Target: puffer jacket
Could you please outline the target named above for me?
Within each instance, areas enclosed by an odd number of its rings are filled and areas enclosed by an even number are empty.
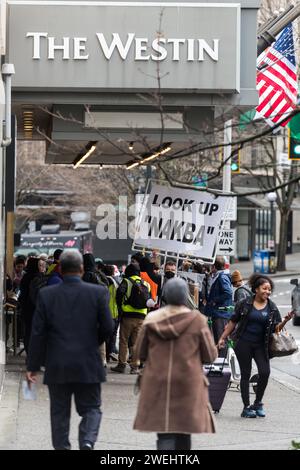
[[[232,305],[232,300],[233,292],[230,275],[223,272],[219,272],[218,276],[212,284],[210,290],[204,312],[208,316],[214,318],[223,318],[229,320],[231,316],[231,311],[226,309]]]

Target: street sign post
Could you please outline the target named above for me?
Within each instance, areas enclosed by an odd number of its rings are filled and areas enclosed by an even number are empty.
[[[229,198],[230,202],[229,201],[228,209],[226,213],[226,221],[236,221],[237,219],[237,199],[236,197],[233,197]]]
[[[236,254],[236,229],[224,229],[219,232],[219,243],[217,253],[220,255],[224,255],[235,256]]]

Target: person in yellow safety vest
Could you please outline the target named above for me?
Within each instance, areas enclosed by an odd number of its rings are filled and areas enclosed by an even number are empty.
[[[119,315],[116,297],[117,290],[119,286],[119,283],[114,275],[114,265],[105,265],[103,269],[103,274],[105,275],[108,282],[109,298],[109,307],[110,311],[114,324],[114,329],[111,336],[106,342],[106,361],[110,363],[110,360],[114,361],[118,361],[116,342],[117,335],[117,331],[119,326]]]
[[[110,369],[114,372],[121,373],[125,372],[127,360],[129,338],[134,351],[135,344],[139,331],[141,330],[143,322],[148,312],[147,306],[147,302],[150,298],[150,293],[151,289],[148,283],[141,279],[139,267],[130,263],[125,270],[125,277],[118,288],[116,297],[120,318],[119,349],[119,360],[117,366]],[[130,366],[131,370],[130,373],[134,374],[138,373],[138,362],[134,352]]]

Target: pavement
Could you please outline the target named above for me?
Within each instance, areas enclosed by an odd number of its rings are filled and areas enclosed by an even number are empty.
[[[217,425],[217,433],[213,435],[205,434],[192,436],[193,450],[243,450],[271,450],[276,449],[287,450],[291,449],[291,440],[300,440],[300,379],[295,378],[295,383],[291,384],[289,380],[278,381],[275,374],[269,382],[265,398],[265,406],[267,413],[267,417],[263,419],[240,419],[242,405],[239,391],[234,387],[227,392],[223,406],[220,412],[216,417]],[[22,382],[25,368],[23,358],[10,358],[6,372],[2,396],[0,400],[0,450],[51,450],[49,410],[49,401],[47,388],[39,383],[38,388],[37,401],[24,400],[22,393]],[[134,393],[135,376],[129,375],[129,369],[126,374],[116,374],[108,372],[108,381],[103,387],[103,416],[100,433],[95,448],[97,450],[155,450],[156,436],[152,433],[142,433],[132,430],[138,398]],[[70,437],[73,450],[78,448],[77,439],[79,418],[73,408]]]
[[[290,277],[300,277],[300,252],[298,253],[294,253],[286,256],[286,271],[278,271],[273,274],[268,275],[273,278]],[[253,260],[249,261],[245,261],[235,262],[230,265],[231,272],[234,270],[239,270],[242,274],[245,279],[248,279],[254,271],[254,266]]]

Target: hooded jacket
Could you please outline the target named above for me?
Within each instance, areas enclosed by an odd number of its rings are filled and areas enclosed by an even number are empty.
[[[136,350],[138,358],[145,363],[141,384],[141,390],[137,414],[134,425],[134,429],[162,433],[208,433],[215,432],[215,425],[208,397],[208,381],[203,372],[203,363],[211,363],[217,356],[217,351],[205,317],[197,311],[190,310],[186,307],[168,306],[148,314],[145,320],[137,341]]]
[[[96,270],[96,264],[95,259],[93,255],[89,253],[87,253],[83,255],[84,272],[82,279],[83,281],[94,284],[103,285],[107,287],[108,287],[109,284],[107,279],[105,275],[101,272]]]

